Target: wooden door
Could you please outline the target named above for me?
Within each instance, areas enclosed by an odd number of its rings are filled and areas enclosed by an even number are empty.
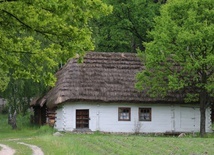
[[[81,110],[83,109],[79,110],[76,110],[76,128],[89,128],[89,110],[87,109]]]

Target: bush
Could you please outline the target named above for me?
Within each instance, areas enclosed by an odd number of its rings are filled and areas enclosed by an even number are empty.
[[[7,104],[2,108],[1,113],[4,114],[8,114],[8,109],[9,109],[7,105]]]
[[[50,125],[44,125],[42,126],[41,126],[37,132],[38,135],[48,134],[52,134],[57,131],[55,130],[57,129],[53,129],[55,128],[48,126]]]
[[[8,125],[8,115],[2,114],[0,114],[0,119],[1,117],[0,122],[0,130],[3,131],[5,130],[6,131],[9,129],[11,129],[11,127],[12,126]]]
[[[17,124],[18,128],[27,128],[32,127],[32,124],[30,122],[30,113],[25,114],[27,115],[18,114],[17,117]]]

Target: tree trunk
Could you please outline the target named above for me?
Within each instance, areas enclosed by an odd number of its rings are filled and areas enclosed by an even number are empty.
[[[16,117],[16,109],[15,111],[12,115],[10,110],[9,109],[8,120],[8,124],[12,126],[12,129],[16,129],[17,128]]]
[[[16,109],[12,117],[11,125],[13,130],[17,128],[16,119]]]
[[[208,101],[208,95],[206,91],[207,90],[202,90],[200,93],[200,136],[203,137],[204,137],[204,136],[206,132],[206,105]]]

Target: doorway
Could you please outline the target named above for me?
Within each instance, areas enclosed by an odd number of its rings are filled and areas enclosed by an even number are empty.
[[[89,119],[90,121],[89,116],[89,109],[83,109],[79,110],[76,110],[76,126],[77,130],[79,127],[80,129],[85,128],[89,128]]]

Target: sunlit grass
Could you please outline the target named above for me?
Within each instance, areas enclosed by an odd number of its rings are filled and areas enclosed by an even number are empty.
[[[26,143],[32,143],[37,145],[43,148],[45,154],[122,154],[120,155],[127,154],[214,154],[213,139],[211,138],[188,138],[166,137],[149,137],[133,135],[114,135],[108,134],[110,135],[102,134],[98,135],[78,134],[66,134],[60,137],[49,136],[51,135],[37,137],[33,140],[25,140]]]
[[[46,155],[56,155],[60,154],[67,155],[103,155],[107,154],[126,155],[151,155],[156,154],[160,155],[175,154],[214,154],[214,138],[213,134],[209,134],[208,138],[193,137],[192,135],[188,135],[182,138],[174,137],[169,137],[149,135],[128,135],[108,134],[104,134],[97,132],[90,134],[85,134],[63,133],[62,132],[63,136],[57,137],[58,136],[53,136],[54,130],[48,126],[39,127],[33,126],[29,124],[27,126],[27,121],[23,119],[22,124],[26,124],[26,127],[22,126],[22,127],[18,124],[19,128],[16,130],[12,130],[10,126],[7,123],[7,116],[0,116],[0,143],[8,145],[13,148],[17,150],[16,155],[28,154],[32,154],[32,151],[26,146],[17,143],[20,142],[24,142],[30,144],[36,145],[42,149]]]

